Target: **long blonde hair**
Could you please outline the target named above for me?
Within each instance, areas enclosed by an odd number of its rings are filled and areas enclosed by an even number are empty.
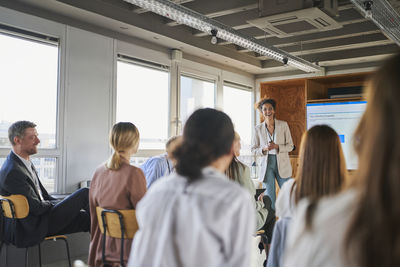
[[[116,170],[120,168],[122,161],[120,153],[124,152],[129,149],[133,148],[137,149],[139,142],[139,132],[136,126],[129,122],[119,122],[114,125],[110,132],[109,139],[110,144],[114,151],[113,152],[106,165],[106,167],[112,170]]]
[[[311,201],[306,213],[306,225],[309,230],[311,228],[313,215],[319,199],[325,196],[334,194],[340,191],[346,179],[346,166],[341,146],[340,140],[336,132],[330,127],[326,125],[316,125],[308,130],[302,137],[299,166],[296,179],[295,202],[298,203],[301,199],[306,197]]]
[[[355,133],[354,147],[359,157],[359,165],[355,180],[355,186],[360,194],[355,213],[347,231],[344,249],[353,266],[366,267],[379,266],[383,267],[400,266],[400,142],[399,138],[400,132],[400,54],[397,54],[385,63],[373,76],[367,87],[367,107]]]

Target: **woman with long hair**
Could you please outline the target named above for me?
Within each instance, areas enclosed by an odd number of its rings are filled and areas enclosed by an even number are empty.
[[[336,197],[322,200],[316,205],[312,223],[309,228],[302,222],[310,208],[310,202],[306,201],[299,204],[298,212],[289,236],[289,250],[285,257],[286,266],[342,266],[367,267],[378,266],[383,267],[400,266],[400,232],[399,227],[400,217],[400,142],[398,138],[400,134],[400,55],[398,54],[387,61],[372,77],[366,88],[367,104],[366,110],[355,132],[354,146],[359,158],[359,166],[350,189]]]
[[[316,125],[311,128],[303,135],[300,148],[299,163],[296,179],[291,179],[284,184],[278,196],[276,204],[276,214],[279,219],[276,224],[272,241],[270,255],[267,266],[279,267],[281,264],[282,256],[284,252],[286,232],[294,213],[295,207],[301,199],[308,198],[310,202],[309,208],[306,212],[305,223],[307,227],[311,227],[313,215],[318,202],[322,197],[333,195],[339,192],[342,188],[346,179],[346,166],[339,137],[335,131],[330,127],[326,125]]]
[[[256,126],[253,134],[251,150],[255,155],[261,157],[261,163],[259,168],[258,179],[266,184],[266,195],[269,196],[272,202],[272,208],[275,209],[275,200],[276,196],[275,181],[276,180],[280,188],[292,175],[292,169],[288,153],[293,150],[294,146],[288,124],[284,121],[276,119],[276,101],[273,99],[262,99],[257,103],[257,107],[265,120]]]
[[[237,184],[228,180],[224,174],[233,156],[233,145],[234,134],[233,125],[230,119],[225,113],[212,109],[199,109],[192,114],[187,121],[184,128],[182,141],[172,154],[176,160],[176,172],[154,184],[139,204],[136,213],[139,226],[139,230],[135,235],[128,267],[140,266],[153,267],[165,266],[218,267],[223,266],[238,267],[247,266],[250,262],[250,252],[252,235],[255,230],[255,215],[249,194]]]
[[[240,142],[240,137],[235,131],[234,145],[235,143],[234,150],[234,155],[232,160],[225,172],[226,175],[229,179],[238,183],[242,186],[247,189],[252,196],[256,196],[256,190],[252,181],[250,177],[250,171],[249,167],[242,163],[237,157],[241,156],[240,155],[240,151],[241,147]],[[262,197],[256,201],[255,198],[251,198],[256,210],[256,214],[257,230],[260,230],[264,225],[269,214],[269,210],[265,206]]]
[[[338,134],[330,127],[326,125],[316,125],[309,129],[304,135],[302,139],[299,158],[299,165],[296,177],[289,191],[294,192],[294,200],[296,204],[302,199],[306,198],[311,202],[306,216],[306,225],[311,227],[312,215],[317,204],[322,197],[336,194],[341,190],[346,179],[347,171],[341,144]],[[282,202],[286,197],[286,201],[290,202],[290,196],[285,195],[282,191],[281,198]]]
[[[139,132],[134,124],[127,122],[120,122],[114,125],[110,133],[109,140],[110,144],[113,149],[113,153],[107,163],[99,166],[96,170],[90,185],[89,196],[89,201],[91,216],[91,239],[89,251],[89,267],[103,266],[102,257],[102,253],[101,234],[96,214],[96,207],[112,209],[135,209],[138,202],[144,195],[146,191],[146,181],[142,171],[140,169],[129,164],[130,157],[137,152],[139,141]],[[111,266],[120,266],[120,256],[121,244],[119,239],[107,237],[106,242],[106,261]],[[132,241],[131,239],[125,239],[124,248],[125,253],[124,258],[125,265],[128,259]]]

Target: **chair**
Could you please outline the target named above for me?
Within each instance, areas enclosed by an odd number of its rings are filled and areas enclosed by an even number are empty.
[[[17,195],[3,196],[0,195],[0,208],[1,210],[0,215],[8,218],[12,219],[15,225],[17,219],[22,219],[27,217],[29,213],[29,205],[27,200],[25,196],[21,195]],[[69,267],[72,267],[71,262],[67,237],[63,235],[58,235],[54,236],[50,236],[46,237],[43,241],[51,240],[55,241],[60,240],[64,240],[66,246],[66,250],[68,259]],[[41,258],[41,252],[40,243],[38,244],[39,266],[42,267]],[[27,266],[28,260],[28,246],[25,252],[25,266]],[[6,244],[6,266],[8,266],[8,247]],[[0,246],[0,252],[2,246],[3,242]]]
[[[108,264],[107,263],[105,257],[105,253],[106,235],[115,238],[121,238],[120,266],[124,267],[124,238],[133,239],[134,235],[138,229],[138,225],[136,220],[135,209],[121,210],[107,209],[99,207],[96,207],[97,218],[99,223],[100,230],[103,235],[102,242],[102,260],[104,265]]]

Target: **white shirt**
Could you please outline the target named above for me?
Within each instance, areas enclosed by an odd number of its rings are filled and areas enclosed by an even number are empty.
[[[252,235],[255,231],[255,211],[252,205],[250,194],[237,184],[230,181],[221,173],[211,167],[203,168],[203,178],[191,184],[187,184],[187,179],[175,173],[165,178],[161,179],[151,187],[142,200],[138,203],[136,213],[139,226],[139,230],[134,237],[128,267],[172,267],[179,266],[202,267],[249,267]]]
[[[272,136],[269,132],[267,127],[265,123],[264,122],[265,128],[264,126],[266,133],[267,131],[267,137],[268,143],[272,142],[276,143],[276,133],[275,128],[273,133]],[[268,151],[268,155],[275,155],[277,154],[277,150],[275,149],[273,149]]]
[[[311,230],[305,230],[305,216],[309,201],[305,200],[300,201],[288,233],[287,244],[284,256],[284,267],[328,267],[349,266],[346,260],[344,248],[345,248],[344,241],[349,223],[355,211],[357,193],[351,189],[334,197],[326,198],[319,201],[318,206],[313,218]]]
[[[13,151],[12,151],[23,163],[28,170],[31,174],[31,178],[39,193],[40,199],[43,200],[44,200],[41,189],[39,185],[38,177],[37,176],[35,172],[33,171],[32,166],[32,162],[21,157],[16,153]]]

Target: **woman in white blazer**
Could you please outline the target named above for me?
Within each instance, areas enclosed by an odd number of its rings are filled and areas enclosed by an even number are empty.
[[[258,179],[266,184],[266,193],[272,201],[272,208],[275,209],[275,178],[277,181],[280,188],[292,175],[292,169],[288,153],[293,150],[294,146],[287,122],[275,119],[276,102],[272,99],[263,99],[258,103],[258,108],[264,117],[264,121],[256,126],[253,134],[251,151],[257,156],[262,157],[258,175]]]

